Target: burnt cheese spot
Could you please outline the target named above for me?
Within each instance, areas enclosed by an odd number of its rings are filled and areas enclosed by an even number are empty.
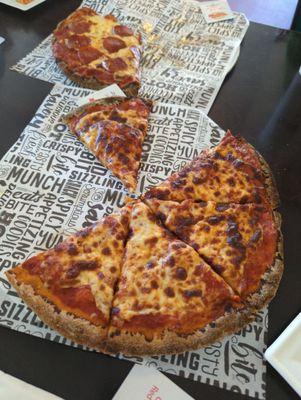
[[[221,160],[225,158],[217,151],[214,151],[213,156],[215,159],[220,159]]]
[[[204,268],[202,264],[200,264],[196,266],[194,270],[193,274],[197,276],[201,276],[203,272],[203,270]]]
[[[106,247],[102,249],[102,254],[107,256],[111,255],[111,251],[109,247]]]
[[[156,214],[159,219],[164,222],[166,221],[166,217],[163,213],[159,212],[156,213]]]
[[[177,225],[179,227],[189,226],[194,224],[195,223],[195,219],[193,217],[189,216],[186,216],[188,217],[178,215],[175,219],[175,225]]]
[[[68,249],[67,251],[69,255],[76,255],[78,254],[78,250],[77,246],[73,243],[71,243],[68,245]]]
[[[235,159],[232,163],[232,164],[235,168],[239,168],[243,163],[243,161],[239,159]]]
[[[185,269],[181,267],[178,267],[175,272],[175,277],[180,280],[186,280],[187,276],[187,273]]]
[[[123,164],[128,165],[130,163],[130,159],[124,154],[123,153],[119,153],[117,156],[120,162],[121,161]]]
[[[186,290],[183,292],[183,296],[188,299],[192,298],[193,297],[202,297],[202,291],[200,290]]]
[[[115,240],[114,239],[113,244],[114,248],[117,248],[119,245],[119,243]]]
[[[115,110],[114,109],[111,113],[109,119],[121,123],[126,123],[127,121],[127,119],[120,116],[120,114]]]
[[[81,238],[85,238],[91,233],[92,227],[91,227],[84,229],[75,233],[75,236]]]
[[[158,283],[154,280],[151,281],[151,286],[153,289],[157,289],[159,287]]]
[[[175,264],[175,260],[174,256],[168,256],[166,259],[164,264],[169,265],[167,266],[173,267]]]
[[[111,315],[118,315],[120,313],[120,309],[117,307],[112,307],[111,311]]]
[[[193,184],[198,185],[204,183],[206,179],[199,177],[195,176],[194,178],[193,176],[192,182]]]
[[[151,237],[153,238],[149,238],[145,240],[145,244],[148,245],[152,246],[151,247],[155,245],[158,241],[158,238],[156,237]]]
[[[117,270],[117,268],[113,266],[113,267],[110,268],[110,271],[111,273],[115,273]]]
[[[215,216],[208,217],[207,220],[208,224],[212,225],[216,225],[221,222],[225,218],[221,215],[213,215]]]
[[[145,198],[148,199],[155,197],[156,198],[160,200],[162,200],[167,199],[170,194],[170,190],[168,189],[164,189],[154,188],[145,194]]]
[[[185,244],[180,242],[177,242],[172,244],[172,249],[177,250],[182,248],[186,248],[186,245]]]
[[[155,267],[155,263],[153,261],[149,261],[146,265],[146,269],[153,269]]]
[[[100,271],[98,274],[98,278],[101,279],[103,279],[105,277],[103,273],[103,272]]]
[[[190,193],[194,192],[194,190],[192,186],[188,186],[184,188],[184,191],[188,193]]]
[[[213,266],[214,271],[219,274],[220,274],[224,271],[224,267],[218,264],[217,264]]]
[[[216,210],[220,212],[223,211],[227,210],[230,206],[228,204],[222,203],[218,203],[215,208]]]
[[[76,278],[79,274],[80,272],[80,268],[76,264],[72,266],[67,270],[66,275],[67,279],[72,279]]]
[[[171,187],[174,189],[176,189],[180,187],[185,185],[186,184],[186,180],[184,179],[178,179],[180,178],[176,179],[172,181],[171,182]]]
[[[174,290],[172,288],[168,287],[164,289],[164,293],[169,297],[174,297],[175,295]]]
[[[258,242],[260,239],[262,235],[261,230],[259,229],[257,229],[251,237],[249,241],[250,244],[254,244]]]
[[[195,242],[194,243],[193,241],[192,246],[197,252],[200,248],[200,245]]]
[[[228,178],[227,181],[228,184],[233,187],[235,186],[235,180],[231,177],[232,178]]]
[[[67,271],[66,273],[66,277],[69,279],[73,279],[73,278],[77,277],[82,270],[91,270],[95,269],[98,265],[96,261],[80,261],[73,263]]]

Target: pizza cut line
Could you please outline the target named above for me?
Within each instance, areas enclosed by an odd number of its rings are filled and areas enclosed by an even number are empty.
[[[93,89],[100,89],[114,83],[118,84],[125,93],[130,96],[136,96],[140,85],[140,65],[142,49],[141,35],[135,35],[131,28],[120,24],[113,15],[102,16],[98,14],[92,9],[88,7],[78,8],[57,26],[53,33],[52,51],[58,65],[65,74],[67,76],[81,86]]]
[[[7,272],[7,277],[24,301],[51,327],[72,340],[103,352],[113,354],[119,352],[129,355],[154,355],[183,352],[209,345],[229,334],[234,333],[254,319],[254,314],[271,301],[277,290],[283,270],[282,238],[280,228],[280,217],[275,208],[278,197],[270,173],[262,159],[250,145],[240,138],[227,133],[222,142],[214,149],[204,151],[192,165],[175,174],[137,200],[130,201],[116,213],[105,218],[89,228],[80,231],[54,248],[31,258]],[[225,165],[229,160],[235,164],[244,164],[244,168],[238,170],[238,180],[234,190],[231,184],[220,190],[219,185],[227,183]],[[206,158],[211,159],[218,160],[216,174],[221,179],[215,179],[210,171],[208,180],[199,181]],[[255,184],[254,191],[248,189],[240,175],[245,176],[246,171],[251,172],[249,185]],[[252,197],[260,187],[260,201],[246,201],[246,195]],[[210,199],[200,198],[208,190]],[[171,183],[179,181],[178,188],[172,188]],[[193,186],[193,192],[183,190],[189,186]],[[223,193],[213,199],[213,192]]]

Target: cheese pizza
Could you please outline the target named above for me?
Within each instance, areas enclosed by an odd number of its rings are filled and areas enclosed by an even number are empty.
[[[240,144],[240,139],[232,139],[232,135],[229,131],[219,145],[215,148],[201,152],[199,156],[189,163],[180,171],[172,175],[163,182],[155,187],[151,188],[143,197],[145,199],[157,198],[163,200],[182,201],[187,199],[191,199],[195,201],[214,201],[224,203],[253,203],[261,205],[268,204],[269,202],[265,179],[262,171],[255,166],[260,162],[258,158],[255,154],[251,146],[246,147],[245,143]]]
[[[274,210],[278,203],[278,195],[269,169],[261,156],[244,140],[228,133],[216,148],[203,151],[198,158],[156,187],[149,190],[141,199],[131,200],[118,212],[65,240],[53,249],[33,256],[20,265],[7,271],[8,279],[22,298],[48,325],[72,340],[107,353],[123,352],[128,355],[155,355],[181,352],[209,345],[229,334],[235,333],[254,318],[255,313],[270,302],[277,290],[283,270],[282,239],[279,214]],[[121,111],[116,113],[114,100],[110,112],[99,103],[81,109],[68,120],[72,130],[85,131],[85,117],[99,113],[105,123],[127,118],[133,128],[145,133],[145,124],[138,126],[135,113],[128,116]]]
[[[88,228],[81,230],[52,249],[34,256],[7,273],[8,278],[20,295],[42,320],[65,336],[74,341],[104,351],[111,306],[116,282],[119,277],[124,250],[124,244],[128,234],[130,215],[130,204],[118,213],[107,217],[98,223]]]
[[[64,121],[69,127],[72,132],[85,144],[104,166],[111,170],[113,174],[121,180],[129,191],[134,192],[137,184],[137,179],[142,151],[142,145],[145,138],[148,124],[148,119],[152,105],[150,101],[137,98],[130,98],[114,97],[99,100],[85,105],[76,109],[68,115],[64,117]]]
[[[279,282],[268,278],[277,272],[278,264],[275,259],[278,244],[279,218],[278,214],[267,208],[253,204],[239,204],[208,202],[195,202],[188,200],[179,203],[171,201],[165,201],[153,199],[146,201],[153,211],[164,223],[166,227],[182,240],[192,247],[211,265],[215,272],[222,276],[229,285],[244,299],[258,290],[263,283],[261,278],[265,277],[265,285],[258,305],[258,299],[251,297],[249,299],[255,307],[261,308],[273,297]]]

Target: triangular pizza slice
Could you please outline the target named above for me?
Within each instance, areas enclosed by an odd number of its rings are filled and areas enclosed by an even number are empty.
[[[59,244],[53,249],[37,254],[11,270],[7,271],[7,277],[18,293],[43,321],[71,340],[98,350],[104,350],[111,307],[116,282],[119,277],[124,250],[125,242],[128,232],[130,212],[130,204],[115,214],[106,217],[98,223],[80,231]]]
[[[218,274],[222,276],[233,289],[244,299],[256,292],[262,292],[258,298],[254,296],[248,299],[259,309],[269,301],[274,295],[281,277],[282,265],[277,259],[277,251],[281,253],[281,249],[277,248],[281,242],[280,223],[278,215],[267,208],[253,204],[230,204],[211,202],[195,202],[188,200],[181,203],[151,199],[146,201],[155,214],[159,217],[166,227],[182,240],[194,248],[209,264]]]
[[[142,52],[141,34],[135,35],[131,28],[120,24],[113,15],[102,16],[89,7],[83,7],[78,9],[71,14],[57,26],[53,33],[52,52],[59,66],[68,77],[82,86],[94,89],[100,89],[114,83],[118,84],[127,95],[131,96],[136,95],[140,86],[140,64]]]
[[[197,253],[194,249],[178,239],[164,228],[146,205],[141,202],[137,202],[133,205],[129,237],[126,248],[121,276],[113,303],[112,316],[106,351],[114,353],[121,351],[133,355],[174,353],[200,347],[219,339],[231,331],[238,330],[250,317],[250,313],[241,306],[240,299],[219,275],[215,273]]]
[[[64,117],[64,122],[67,123],[70,129],[88,148],[104,166],[111,170],[113,174],[121,180],[129,191],[134,192],[137,184],[137,179],[142,151],[142,145],[146,134],[148,123],[148,119],[152,105],[150,101],[144,100],[137,98],[128,98],[117,97],[99,100],[85,105],[76,109]]]
[[[229,132],[219,145],[213,149],[204,151],[181,170],[172,175],[160,184],[152,188],[144,194],[143,199],[149,199],[154,198],[181,202],[187,199],[191,199],[195,201],[214,201],[228,203],[254,203],[264,205],[270,205],[270,200],[266,188],[266,181],[261,169],[258,169],[259,161],[252,147],[243,142],[243,149],[240,143],[240,139],[234,138]],[[270,191],[276,192],[273,186]]]

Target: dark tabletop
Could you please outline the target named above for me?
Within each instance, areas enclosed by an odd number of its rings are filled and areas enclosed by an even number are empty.
[[[242,45],[240,57],[235,67],[226,79],[209,114],[211,118],[223,128],[230,128],[235,133],[240,133],[260,151],[269,163],[274,173],[282,202],[283,230],[285,246],[285,272],[278,292],[269,309],[269,320],[268,343],[272,343],[300,310],[301,300],[301,246],[299,241],[301,237],[301,78],[298,72],[301,62],[301,35],[294,32],[281,30],[258,24],[251,23]],[[35,337],[0,328],[0,369],[69,400],[111,399],[131,368],[132,363],[95,353],[86,352],[46,341]],[[0,47],[0,157],[4,154],[16,140],[50,90],[52,85],[11,71],[9,67],[23,57],[53,30],[59,20],[63,19],[81,3],[77,0],[49,0],[29,11],[23,12],[0,4],[0,35],[7,39]],[[196,399],[242,399],[246,397],[171,375],[171,379]],[[282,400],[298,398],[289,386],[272,368],[268,366],[267,383],[267,400]]]

